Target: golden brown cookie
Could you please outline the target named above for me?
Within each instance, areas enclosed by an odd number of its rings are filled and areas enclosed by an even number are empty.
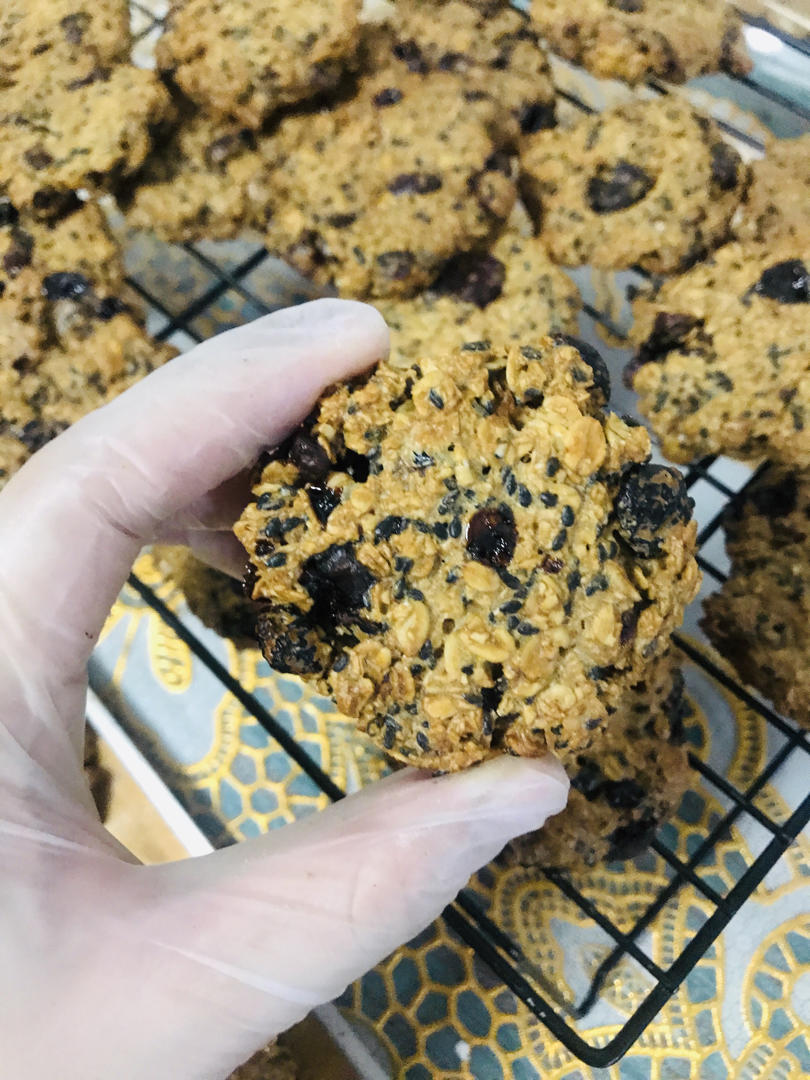
[[[351,61],[358,44],[360,0],[262,0],[175,0],[166,30],[155,49],[159,68],[169,72],[182,91],[209,113],[232,117],[250,128],[258,128],[266,116],[280,105],[304,100],[334,87]]]
[[[269,164],[257,151],[257,140],[254,133],[231,121],[210,118],[186,105],[180,111],[180,124],[155,147],[142,168],[131,180],[121,201],[130,227],[149,229],[168,242],[191,242],[202,239],[227,239],[248,226],[256,215],[264,212],[267,200],[265,177]]]
[[[130,25],[130,9],[127,0],[48,0],[42,3],[35,0],[3,0],[0,10],[0,70],[6,80],[31,60],[48,52],[69,59],[75,59],[83,54],[91,54],[99,63],[127,60],[131,46]]]
[[[692,712],[684,693],[683,675],[668,652],[652,661],[642,681],[626,691],[614,712],[609,716],[606,729],[597,736],[589,749],[563,759],[572,784],[566,809],[549,820],[542,829],[512,842],[507,856],[525,865],[578,871],[602,863],[633,858],[648,847],[659,827],[674,814],[693,777],[684,746],[684,721]]]
[[[267,227],[267,246],[317,283],[334,286],[346,297],[408,295],[430,282],[443,261],[455,253],[487,242],[508,216],[515,201],[514,164],[508,150],[516,132],[500,105],[479,91],[467,96],[459,79],[441,72],[424,76],[391,68],[364,80],[357,97],[330,110],[286,117],[264,147],[274,166],[268,179],[271,214]]]
[[[522,192],[554,260],[569,266],[588,264],[601,268],[626,268],[636,264],[657,274],[675,272],[695,263],[727,237],[730,220],[744,193],[749,175],[737,152],[723,140],[716,125],[686,103],[667,95],[654,100],[636,102],[582,118],[573,128],[542,132],[526,140],[520,154]]]
[[[731,561],[731,571],[725,585],[705,601],[702,626],[715,647],[734,666],[741,679],[770,699],[778,710],[810,729],[810,472],[769,465],[730,508],[725,518],[726,545]]]
[[[718,250],[710,260],[667,282],[634,304],[635,322],[631,335],[638,351],[628,370],[628,380],[640,396],[639,406],[658,436],[665,454],[674,461],[685,462],[717,452],[748,460],[769,457],[789,463],[810,465],[810,231],[800,236],[764,244],[730,244]]]
[[[656,76],[679,84],[698,75],[719,71],[745,75],[752,66],[743,43],[740,18],[726,0],[577,0],[533,0],[530,11],[533,20],[554,51],[602,78],[616,78],[634,84]]]
[[[271,455],[236,530],[253,563],[248,579],[254,598],[272,601],[258,623],[259,636],[270,665],[311,680],[396,759],[427,768],[458,769],[500,750],[532,756],[550,749],[569,752],[589,743],[625,687],[637,681],[653,654],[660,650],[698,587],[691,505],[678,472],[648,464],[648,433],[602,410],[609,393],[606,366],[592,346],[536,336],[530,345],[486,348],[480,342],[401,368],[384,361],[370,376],[336,387],[322,399],[304,426]]]
[[[152,127],[163,120],[170,107],[169,95],[154,73],[125,63],[104,66],[88,50],[75,59],[66,57],[54,48],[27,60],[0,89],[0,191],[20,207],[49,203],[76,189],[99,189],[112,184],[142,164],[150,147]]]
[[[379,35],[376,42],[377,62],[396,62],[404,64],[410,71],[425,74],[434,71],[452,72],[462,79],[468,88],[477,84],[510,111],[524,133],[533,133],[556,124],[556,96],[546,55],[535,29],[527,16],[499,0],[486,0],[476,5],[463,0],[397,0],[387,24],[387,33]]]
[[[511,228],[498,239],[491,251],[462,253],[449,261],[429,289],[414,297],[376,303],[392,332],[391,352],[393,362],[411,362],[425,355],[451,351],[465,342],[483,340],[488,334],[496,341],[529,341],[548,332],[576,333],[581,300],[577,288],[568,276],[551,262],[541,241]]]
[[[774,140],[769,144],[765,158],[754,162],[751,172],[752,177],[745,202],[734,218],[734,232],[739,239],[771,242],[810,231],[810,133],[795,139]]]
[[[0,197],[0,486],[6,481],[33,452],[81,416],[109,400],[174,354],[168,346],[153,344],[143,329],[140,311],[125,286],[119,252],[104,225],[102,216],[94,205],[81,206],[63,220],[43,222]]]

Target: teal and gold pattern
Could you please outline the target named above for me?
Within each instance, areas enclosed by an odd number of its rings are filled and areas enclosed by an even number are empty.
[[[810,839],[803,837],[779,863],[624,1060],[609,1070],[593,1071],[579,1064],[442,923],[435,924],[346,991],[338,1004],[376,1048],[391,1077],[413,1080],[453,1077],[487,1080],[788,1080],[810,1074],[810,920],[807,915],[810,878]],[[254,836],[325,807],[327,799],[139,596],[127,587],[114,608],[91,666],[91,683],[113,709],[211,840],[219,845]],[[570,1010],[585,994],[594,971],[610,950],[609,938],[550,882],[524,869],[493,864],[470,882],[481,905],[521,944],[533,976],[560,1010]],[[273,674],[255,650],[238,650],[202,627],[185,609],[180,595],[144,554],[135,571],[201,639],[231,673],[270,710],[334,781],[351,792],[379,777],[386,769],[378,752],[357,737],[350,722],[291,678]],[[687,682],[695,708],[689,738],[701,756],[743,789],[758,774],[781,740],[696,667],[687,667]],[[662,858],[649,853],[623,868],[596,868],[577,881],[580,888],[618,927],[627,929],[672,876]],[[651,978],[635,960],[625,959],[611,973],[597,1004],[577,1026],[589,1042],[609,1041],[651,988]],[[713,904],[690,886],[663,908],[640,944],[652,959],[666,968],[713,912]],[[756,821],[742,820],[697,869],[702,878],[724,896],[769,839]],[[691,854],[728,807],[696,777],[665,835],[666,845],[683,857]],[[806,786],[805,762],[790,760],[758,797],[760,809],[784,821]]]

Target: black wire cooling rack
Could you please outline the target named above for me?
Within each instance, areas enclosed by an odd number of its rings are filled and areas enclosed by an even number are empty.
[[[669,866],[670,878],[629,929],[621,929],[566,874],[547,870],[544,875],[607,935],[613,945],[593,976],[589,989],[575,1008],[560,1006],[532,975],[533,967],[517,943],[491,919],[472,890],[465,890],[442,914],[448,925],[573,1055],[591,1067],[607,1067],[623,1056],[690,973],[810,820],[810,791],[781,822],[764,811],[756,799],[781,767],[802,754],[810,776],[810,739],[731,678],[709,655],[679,633],[672,638],[682,653],[780,736],[778,748],[744,791],[692,753],[691,766],[729,808],[684,861],[658,837],[651,848]],[[261,248],[234,266],[225,267],[194,244],[184,249],[211,277],[211,284],[179,313],[174,313],[143,280],[130,279],[130,284],[166,322],[154,337],[164,341],[182,330],[195,342],[203,339],[193,323],[232,290],[258,315],[273,310],[246,282],[250,275],[270,256]],[[331,801],[345,794],[261,703],[245,690],[184,622],[134,573],[128,583]],[[608,977],[625,957],[634,960],[652,977],[651,989],[614,1037],[595,1046],[585,1041],[572,1022],[584,1016],[597,1002]],[[651,959],[640,942],[663,908],[692,888],[709,904],[710,914],[672,963],[665,967]],[[747,818],[764,828],[767,841],[724,895],[697,871],[734,826]],[[723,515],[745,489],[735,490],[713,473],[713,456],[690,467],[685,480],[690,489],[703,480],[717,497],[717,511],[698,535],[698,561],[705,575],[719,584],[725,573],[705,554],[708,543],[722,525]],[[749,75],[742,81],[769,103],[806,121],[810,111]],[[749,23],[772,34],[799,55],[810,56],[810,44],[791,37],[758,18]],[[160,27],[160,19],[141,3],[131,3],[141,16],[136,38],[146,38]],[[585,313],[615,335],[617,329],[607,315],[586,302]],[[726,120],[720,123],[731,136],[756,147],[757,139]],[[573,106],[590,112],[592,107],[566,90],[560,96]],[[665,88],[651,83],[653,91],[665,93]]]

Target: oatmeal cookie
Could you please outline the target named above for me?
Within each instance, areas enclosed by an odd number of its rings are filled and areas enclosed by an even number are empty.
[[[751,172],[751,181],[745,202],[735,217],[734,226],[735,235],[741,240],[752,240],[760,242],[772,242],[810,232],[810,133],[795,139],[773,140],[769,146],[765,158],[754,162]]]
[[[309,678],[396,759],[427,768],[456,770],[499,750],[532,756],[550,749],[569,753],[591,741],[624,688],[637,681],[650,658],[661,648],[698,586],[691,504],[677,471],[647,464],[650,445],[646,431],[602,410],[610,393],[607,369],[595,349],[574,339],[535,337],[531,345],[490,347],[480,341],[404,368],[383,362],[372,374],[329,391],[304,425],[271,455],[236,530],[253,564],[247,580],[254,598],[273,601],[259,619],[258,635],[271,666]]]
[[[100,63],[127,60],[131,45],[129,0],[48,0],[44,3],[33,0],[4,0],[0,10],[0,71],[5,81],[31,60],[48,52],[66,59],[74,59],[83,53],[89,53]]]
[[[11,81],[0,86],[0,191],[20,207],[54,199],[78,189],[97,189],[118,180],[142,164],[151,142],[151,127],[163,119],[171,106],[168,94],[153,72],[142,70],[126,63],[102,67],[90,53],[75,61],[66,61],[52,50],[28,60]]]
[[[659,827],[673,815],[690,784],[691,772],[684,744],[684,722],[692,710],[684,694],[683,676],[669,653],[653,660],[643,680],[628,690],[608,720],[607,727],[588,750],[563,759],[572,784],[566,808],[537,832],[516,839],[506,855],[522,864],[577,871],[603,862],[633,858],[647,848]]]
[[[183,92],[211,114],[232,117],[248,127],[258,128],[267,115],[282,104],[300,101],[333,88],[350,62],[358,44],[360,0],[266,0],[258,5],[254,0],[179,0],[172,7],[167,30],[159,40],[155,51],[159,68],[169,73]]]
[[[677,272],[693,264],[727,237],[730,220],[744,193],[749,173],[736,151],[722,139],[717,125],[684,102],[666,95],[652,101],[638,101],[583,118],[571,129],[542,132],[526,140],[521,153],[521,179],[524,196],[542,231],[542,237],[555,261],[568,265],[590,264],[607,270],[639,266],[656,273]]]
[[[720,71],[738,75],[750,72],[751,64],[742,39],[740,18],[726,0],[580,0],[575,5],[568,0],[532,0],[531,17],[552,48],[568,60],[581,65],[598,77],[621,79],[633,85],[655,76],[678,84],[699,75]]]
[[[245,597],[242,583],[200,561],[185,547],[161,547],[155,549],[154,556],[158,564],[183,594],[188,608],[204,625],[223,637],[230,638],[238,648],[255,647],[256,604]]]
[[[467,341],[480,340],[489,335],[498,342],[529,341],[548,332],[576,333],[581,300],[577,288],[568,276],[551,262],[540,240],[510,228],[496,243],[490,252],[462,253],[449,261],[429,289],[413,298],[378,302],[378,307],[392,331],[391,359],[397,363],[409,363],[427,354],[451,351]]]
[[[410,71],[425,74],[432,71],[454,72],[469,86],[477,84],[511,111],[524,134],[556,126],[556,95],[547,58],[534,27],[526,15],[497,0],[475,5],[463,0],[398,0],[387,24],[387,31],[378,35],[378,50],[384,59],[404,64]]]
[[[731,572],[724,586],[705,601],[702,627],[719,652],[735,667],[741,679],[770,699],[779,710],[810,730],[810,471],[769,465],[745,490],[741,498],[729,508],[725,520],[726,545],[731,561]]]
[[[767,244],[735,243],[718,250],[710,261],[662,284],[651,296],[639,298],[634,306],[636,320],[631,335],[639,350],[627,371],[628,381],[640,396],[640,408],[660,438],[663,451],[673,461],[686,462],[714,452],[749,460],[769,457],[787,463],[810,465],[810,231],[801,236]]]
[[[255,134],[235,123],[211,118],[186,106],[181,111],[181,122],[171,135],[154,148],[141,170],[132,178],[119,201],[125,211],[128,224],[134,228],[151,230],[168,242],[191,242],[203,239],[226,239],[234,236],[266,207],[265,177],[268,164],[257,151],[257,140]]]
[[[258,1052],[231,1074],[228,1080],[297,1080],[299,1071],[294,1060],[288,1051],[277,1043],[273,1042],[262,1050]]]
[[[6,198],[0,198],[0,486],[6,481],[31,454],[85,413],[103,404],[174,354],[170,347],[153,344],[142,327],[141,314],[126,290],[119,254],[95,205],[83,206],[59,222],[40,222],[32,215],[17,210]]]
[[[408,295],[430,282],[442,262],[457,252],[488,241],[509,215],[515,200],[514,165],[508,150],[514,135],[513,126],[499,104],[480,92],[467,95],[460,80],[443,72],[425,76],[391,69],[364,80],[357,97],[330,110],[286,117],[265,148],[275,164],[268,178],[271,213],[266,239],[269,248],[319,284],[334,285],[345,297]]]

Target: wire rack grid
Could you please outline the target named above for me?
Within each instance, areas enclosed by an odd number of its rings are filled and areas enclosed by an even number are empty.
[[[448,925],[574,1056],[591,1067],[607,1067],[623,1056],[690,973],[810,820],[810,792],[790,808],[790,813],[780,821],[763,809],[757,797],[780,769],[802,754],[810,767],[810,739],[749,692],[691,640],[677,633],[673,640],[682,653],[779,735],[778,745],[759,774],[744,788],[738,787],[700,757],[690,753],[690,763],[703,782],[717,793],[727,810],[685,860],[658,836],[651,847],[669,869],[669,880],[629,927],[621,928],[564,873],[546,870],[545,875],[612,943],[583,997],[572,1007],[563,1007],[540,981],[520,946],[491,918],[474,889],[464,890],[442,914]],[[134,277],[129,282],[147,303],[152,320],[160,323],[154,337],[187,346],[204,339],[200,318],[216,318],[217,306],[227,294],[240,297],[250,318],[278,307],[262,298],[251,283],[251,276],[271,258],[259,245],[239,259],[217,257],[214,245],[185,245],[185,251],[206,274],[208,285],[180,310],[172,310],[159,287]],[[208,648],[203,640],[156,595],[152,588],[133,574],[128,583],[330,800],[339,800],[345,794],[255,696],[245,690]],[[633,958],[651,977],[651,989],[611,1040],[588,1043],[573,1024],[596,1004],[608,978],[624,958]],[[641,941],[665,906],[691,888],[710,904],[710,914],[669,966],[654,961]],[[713,511],[698,534],[698,561],[709,582],[721,583],[726,575],[708,549],[722,525],[723,515],[745,489],[746,477],[733,484],[717,475],[717,459],[711,457],[692,465],[685,478],[690,490],[703,483],[712,493]],[[717,889],[699,870],[721,840],[745,817],[758,824],[765,833],[765,843],[728,891]],[[163,5],[132,1],[135,38],[144,41],[160,32]],[[756,73],[744,82],[761,97],[766,116],[771,106],[806,120],[810,112],[757,80]],[[806,59],[810,56],[810,46],[757,18],[748,22]],[[620,333],[615,317],[586,299],[585,316],[617,337]],[[729,135],[757,150],[757,138],[727,121],[720,121]],[[560,98],[574,108],[592,112],[593,105],[564,89]],[[665,93],[667,88],[651,83],[650,93]]]

